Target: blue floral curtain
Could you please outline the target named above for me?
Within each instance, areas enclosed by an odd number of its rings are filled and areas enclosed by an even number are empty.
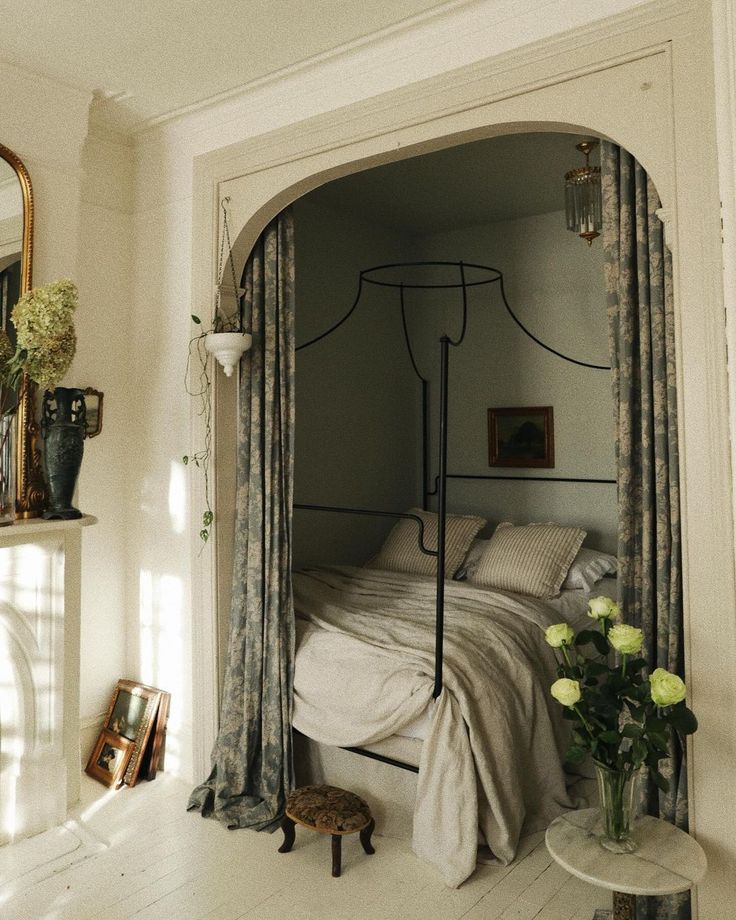
[[[674,327],[671,256],[664,243],[663,225],[655,213],[661,206],[654,184],[639,163],[619,146],[604,142],[601,149],[604,259],[617,438],[619,598],[627,621],[644,629],[644,650],[651,670],[661,667],[684,676],[681,551]],[[686,830],[688,820],[685,751],[676,740],[661,768],[670,785],[666,794],[650,783],[645,791],[645,810]],[[637,899],[638,920],[690,917],[689,894],[659,899]]]
[[[270,831],[278,826],[293,779],[291,728],[295,628],[291,584],[291,565],[294,434],[294,230],[291,209],[282,212],[263,232],[249,258],[244,275],[244,327],[253,333],[253,347],[243,358],[240,374],[236,527],[230,633],[218,737],[212,756],[212,770],[207,780],[192,792],[188,807],[216,817],[229,828],[244,827]]]

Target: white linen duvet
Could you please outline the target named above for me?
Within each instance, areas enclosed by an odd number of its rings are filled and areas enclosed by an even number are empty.
[[[496,860],[507,865],[514,858],[520,835],[542,829],[556,816],[577,804],[568,797],[562,765],[567,735],[560,708],[548,692],[556,676],[554,654],[544,640],[544,629],[561,618],[554,604],[457,582],[446,582],[443,676],[443,693],[431,706],[434,678],[435,579],[361,568],[321,568],[294,574],[294,601],[297,620],[294,727],[318,742],[339,746],[362,746],[402,733],[424,717],[422,748],[414,816],[413,847],[417,855],[436,866],[448,885],[456,888],[475,870],[479,827]]]

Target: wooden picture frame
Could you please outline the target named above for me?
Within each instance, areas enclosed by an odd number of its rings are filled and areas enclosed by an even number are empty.
[[[538,406],[534,407],[488,408],[489,467],[540,468],[553,468],[555,464],[554,457],[554,431],[553,406]]]
[[[145,751],[157,718],[163,691],[137,682],[120,679],[114,690],[103,725],[103,730],[132,742],[133,749],[124,774],[124,782],[133,787],[139,778],[143,752]]]
[[[135,747],[134,742],[129,739],[110,731],[103,729],[100,733],[84,772],[106,785],[117,787],[122,784],[124,775]]]

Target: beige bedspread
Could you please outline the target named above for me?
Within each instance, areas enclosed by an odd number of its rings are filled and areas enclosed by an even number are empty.
[[[452,582],[446,588],[443,688],[421,756],[414,820],[413,847],[417,855],[436,866],[449,886],[458,887],[474,870],[477,858],[477,831],[479,827],[496,859],[505,865],[514,858],[520,835],[541,829],[564,810],[575,806],[568,796],[562,764],[566,735],[560,709],[547,690],[556,677],[553,653],[544,641],[543,628],[559,619],[559,614],[540,601]],[[434,675],[435,589],[432,579],[357,568],[310,569],[294,575],[294,601],[298,618],[294,726],[321,744],[356,746],[386,738],[417,717],[431,699]]]

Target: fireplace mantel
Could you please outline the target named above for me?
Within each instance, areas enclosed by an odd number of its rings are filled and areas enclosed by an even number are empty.
[[[93,525],[97,523],[97,518],[91,515],[84,514],[81,518],[74,520],[44,520],[40,518],[36,518],[25,520],[18,520],[11,525],[0,527],[0,547],[7,544],[17,542],[17,538],[35,540],[37,536],[54,533],[60,531],[77,531],[82,527]]]
[[[97,523],[94,517],[87,515],[72,521],[23,520],[0,529],[0,844],[54,827],[65,820],[69,806],[79,798],[79,717],[81,558],[82,528]]]

